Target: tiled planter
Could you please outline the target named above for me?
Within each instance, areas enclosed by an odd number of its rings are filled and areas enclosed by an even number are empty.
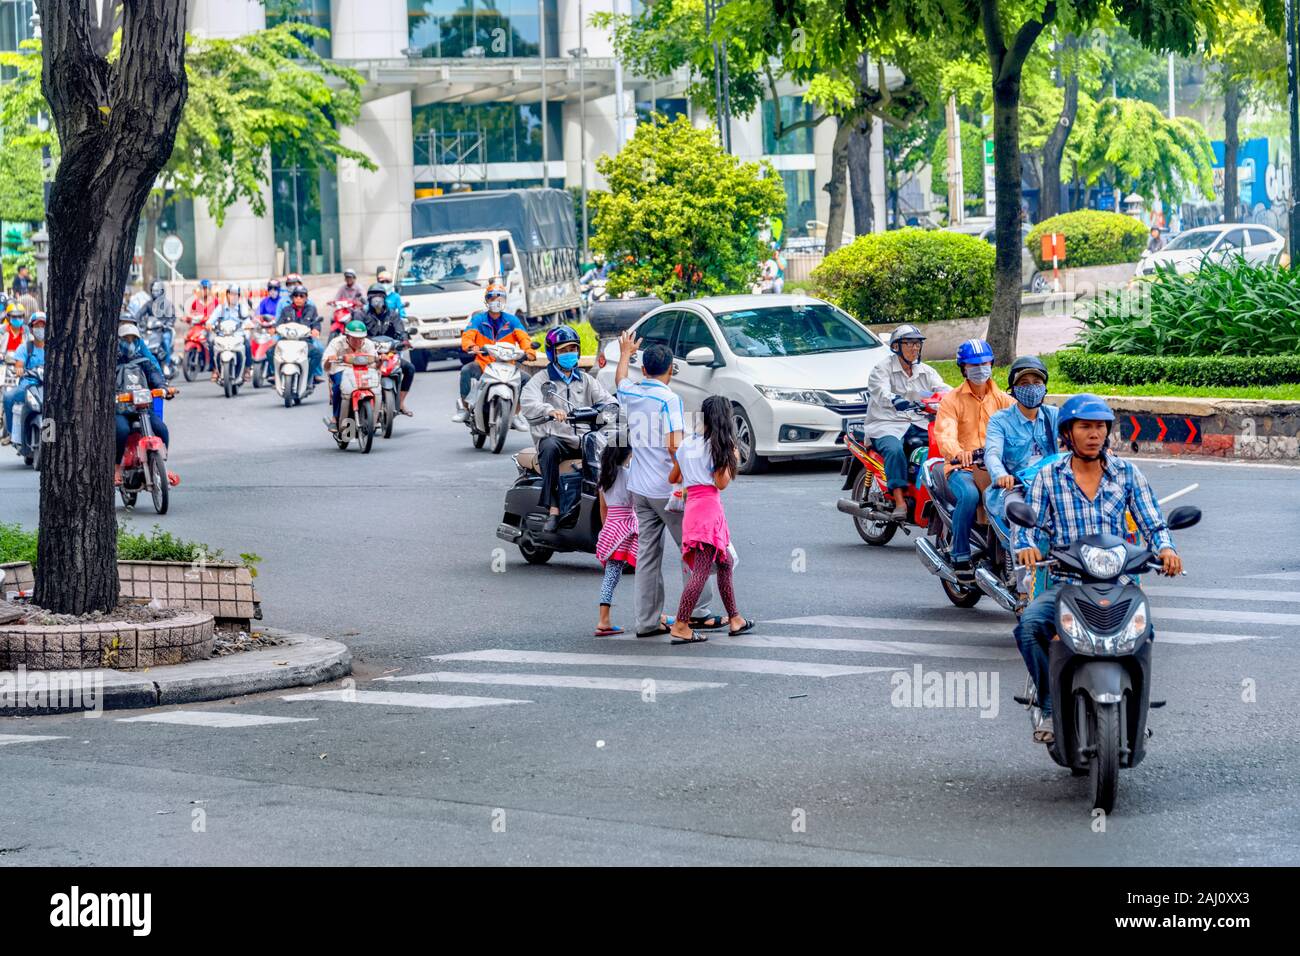
[[[169,621],[52,625],[0,625],[0,670],[12,670],[20,666],[30,670],[86,669],[106,667],[116,669],[139,668],[206,659],[211,656],[214,643],[214,620],[210,614],[187,610]]]
[[[182,607],[205,611],[217,619],[247,622],[260,616],[259,603],[249,570],[241,565],[207,564],[202,569],[189,563],[180,562],[119,561],[119,574],[122,597],[156,601],[164,607]]]

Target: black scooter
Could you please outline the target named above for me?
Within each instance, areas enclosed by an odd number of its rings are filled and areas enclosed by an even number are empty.
[[[618,419],[618,405],[611,404],[601,407],[568,407],[566,422],[587,430],[579,438],[582,459],[562,464],[560,471],[559,506],[561,515],[556,532],[547,533],[542,530],[549,511],[539,504],[543,484],[535,449],[529,449],[512,456],[519,474],[506,496],[503,517],[496,536],[517,546],[528,564],[544,564],[557,552],[580,552],[594,554],[601,526],[597,489],[600,455],[608,439],[602,430]],[[553,383],[547,383],[543,392],[552,398],[556,391]]]
[[[27,390],[24,400],[14,407],[15,431],[12,437],[12,443],[26,465],[40,471],[41,442],[44,382],[43,378],[44,366],[38,366],[28,373],[34,380]]]
[[[1149,604],[1139,584],[1122,581],[1124,576],[1160,570],[1161,561],[1150,549],[1111,535],[1089,535],[1076,540],[1067,548],[1052,548],[1044,564],[1050,572],[1064,573],[1081,582],[1060,584],[1056,620],[1057,637],[1048,644],[1049,678],[1055,741],[1048,748],[1052,759],[1078,776],[1090,775],[1093,807],[1109,813],[1115,805],[1119,768],[1134,768],[1145,756],[1148,708],[1164,705],[1150,700],[1152,633]],[[1037,527],[1035,511],[1022,500],[1009,499],[1006,506],[1007,520],[1024,528]],[[1181,507],[1170,512],[1166,524],[1173,530],[1194,526],[1202,518],[1199,508]],[[1032,691],[1017,701],[1034,711],[1038,704]]]

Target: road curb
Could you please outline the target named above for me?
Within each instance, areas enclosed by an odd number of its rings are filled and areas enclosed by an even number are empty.
[[[339,679],[351,672],[351,652],[341,642],[264,627],[263,632],[287,642],[276,647],[181,664],[160,666],[141,671],[25,671],[20,687],[13,672],[0,676],[0,716],[21,716],[78,712],[100,708],[107,710],[134,709],[223,699],[279,689],[312,685]],[[94,686],[102,679],[102,693]]]

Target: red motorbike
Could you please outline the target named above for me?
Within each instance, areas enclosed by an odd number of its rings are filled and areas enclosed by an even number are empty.
[[[191,326],[184,340],[184,359],[182,363],[182,371],[186,381],[191,382],[205,374],[211,369],[212,359],[208,341],[206,319],[199,317],[193,317]]]
[[[934,422],[941,394],[936,393],[914,404],[914,410],[924,413],[929,421],[927,442],[904,441],[904,452],[909,464],[909,484],[903,493],[908,506],[906,515],[897,515],[886,505],[893,500],[888,488],[884,459],[864,436],[860,425],[853,426],[845,435],[845,444],[850,454],[845,457],[841,472],[845,477],[843,489],[852,491],[852,498],[838,500],[836,509],[853,517],[857,533],[868,544],[882,546],[889,542],[900,527],[909,535],[912,527],[928,528],[933,508],[928,491],[917,479],[918,472],[928,458],[939,457],[934,435]]]
[[[340,362],[343,366],[340,381],[342,399],[337,431],[332,434],[341,450],[345,450],[354,438],[361,452],[368,455],[372,447],[377,425],[375,392],[381,387],[381,376],[378,367],[380,360],[377,356],[358,353],[350,353],[342,356]]]
[[[380,357],[379,371],[382,389],[377,418],[377,427],[382,437],[386,439],[391,438],[395,421],[399,413],[400,405],[400,390],[402,375],[400,350],[404,344],[386,336],[379,336],[372,340]]]
[[[332,341],[337,335],[342,334],[345,325],[351,318],[355,303],[350,299],[328,301],[325,305],[333,310],[329,334],[327,341]]]
[[[275,332],[275,321],[266,316],[259,316],[251,336],[251,347],[253,359],[253,388],[260,388],[270,383],[274,376],[274,351],[277,338]]]
[[[118,413],[129,418],[131,429],[121,463],[122,477],[119,491],[126,508],[133,508],[140,492],[146,490],[150,493],[156,512],[161,515],[167,513],[169,502],[169,488],[176,479],[166,469],[166,448],[161,438],[154,434],[150,415],[155,398],[171,399],[179,391],[173,388],[149,389],[142,370],[127,367],[124,372],[116,398]]]

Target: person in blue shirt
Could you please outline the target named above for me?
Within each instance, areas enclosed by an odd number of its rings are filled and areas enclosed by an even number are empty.
[[[274,321],[278,316],[280,310],[288,299],[282,294],[280,281],[272,278],[267,283],[265,296],[261,300],[255,313],[258,318],[266,317]]]
[[[1087,393],[1072,396],[1059,409],[1058,436],[1067,455],[1040,470],[1029,489],[1027,501],[1037,518],[1037,528],[1014,527],[1013,542],[1019,563],[1032,572],[1044,556],[1035,539],[1041,532],[1053,547],[1064,547],[1089,534],[1109,534],[1122,538],[1127,532],[1126,513],[1131,514],[1140,532],[1161,561],[1161,573],[1172,577],[1181,573],[1183,567],[1162,512],[1149,484],[1135,464],[1106,453],[1115,414],[1101,398]],[[1027,605],[1014,629],[1015,640],[1037,689],[1043,717],[1033,739],[1046,745],[1055,742],[1051,722],[1053,703],[1048,695],[1048,644],[1054,636],[1060,588],[1053,585]]]
[[[16,351],[15,360],[16,385],[3,394],[3,418],[0,422],[0,444],[8,445],[17,423],[13,421],[13,411],[24,400],[29,389],[37,380],[31,373],[43,364],[47,320],[44,312],[34,312],[29,323],[29,333],[25,343]]]
[[[377,282],[385,287],[387,294],[387,306],[389,310],[394,312],[404,320],[406,316],[404,304],[400,295],[396,292],[391,273],[385,268],[381,268],[377,274]]]
[[[167,388],[165,378],[156,359],[150,360],[151,354],[141,341],[139,328],[132,323],[118,326],[119,342],[117,354],[117,371],[132,365],[139,365],[143,370],[148,388],[155,390]],[[131,417],[119,410],[115,415],[115,485],[120,485],[122,480],[122,459],[131,431]],[[161,398],[156,397],[149,413],[154,434],[161,438],[165,446],[169,446],[169,432],[158,409]],[[172,484],[179,482],[170,471],[167,476]]]
[[[1047,393],[1048,372],[1042,361],[1035,356],[1025,356],[1016,359],[1011,366],[1008,377],[1008,388],[1017,403],[991,416],[986,430],[985,447],[985,465],[992,481],[985,493],[985,504],[988,515],[1005,531],[1005,496],[1016,484],[1016,473],[1058,450],[1057,408],[1043,404]]]

